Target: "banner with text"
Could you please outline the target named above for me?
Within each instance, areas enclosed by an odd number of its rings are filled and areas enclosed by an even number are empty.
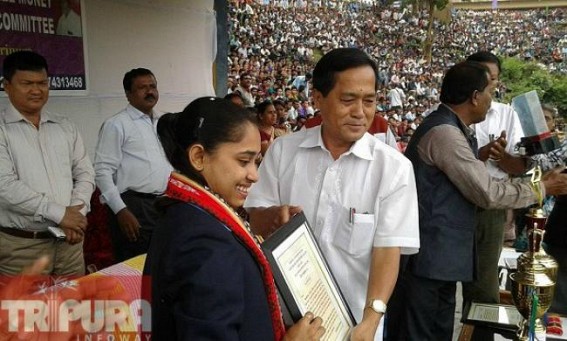
[[[81,0],[0,0],[0,61],[0,65],[6,56],[16,51],[23,50],[30,50],[38,53],[45,57],[48,63],[50,80],[50,89],[55,91],[66,90],[86,90],[86,72],[81,11]],[[3,76],[1,69],[0,76]]]

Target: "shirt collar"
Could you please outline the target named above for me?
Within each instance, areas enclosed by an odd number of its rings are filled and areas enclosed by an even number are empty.
[[[373,160],[374,156],[372,152],[375,142],[374,137],[367,133],[365,133],[360,139],[353,144],[349,150],[341,155],[345,155],[352,154],[357,157],[362,159],[369,160]],[[306,129],[305,136],[303,140],[299,146],[301,148],[310,148],[319,147],[323,149],[323,150],[327,150],[323,142],[321,134],[321,125],[312,128]]]
[[[146,118],[150,119],[150,117],[136,108],[134,107],[130,104],[128,104],[127,107],[127,111],[129,115],[133,120],[137,119]],[[156,120],[158,117],[155,110],[152,110],[153,115],[153,120]]]
[[[471,126],[467,126],[455,112],[448,106],[442,103],[439,105],[445,108],[449,111],[454,115],[455,115],[457,119],[459,124],[463,129],[463,131],[468,135],[466,136],[471,136],[476,138],[476,134],[472,124]]]
[[[11,102],[6,111],[5,119],[5,123],[14,123],[22,121],[29,121],[14,107]],[[51,122],[60,123],[61,121],[56,115],[50,114],[47,110],[42,110],[40,114],[40,124],[50,121]]]
[[[496,112],[497,111],[496,107],[496,103],[498,102],[492,101],[490,106],[487,112],[487,115],[490,115]]]

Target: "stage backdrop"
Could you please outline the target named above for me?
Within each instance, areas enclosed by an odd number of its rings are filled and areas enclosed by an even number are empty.
[[[39,53],[46,58],[49,66],[50,86],[53,95],[70,93],[61,91],[75,90],[82,94],[87,88],[83,31],[81,12],[82,6],[80,0],[65,0],[61,1],[51,0],[30,1],[26,0],[3,0],[0,9],[0,64],[2,63],[6,55],[18,50],[31,50]],[[0,77],[3,73],[0,69]]]
[[[122,85],[123,74],[133,68],[144,67],[153,71],[157,78],[160,97],[156,109],[165,112],[180,111],[192,100],[200,96],[215,94],[213,86],[212,70],[216,49],[216,16],[213,10],[214,0],[82,0],[81,14],[84,24],[82,33],[85,43],[85,55],[87,79],[85,94],[77,94],[81,91],[65,91],[70,94],[56,95],[64,91],[51,91],[51,96],[47,104],[47,110],[67,116],[78,125],[92,160],[98,136],[99,129],[104,120],[124,108],[127,102]],[[17,0],[13,3],[0,0],[0,12],[5,12],[6,4],[37,2],[55,5],[60,0]],[[0,93],[0,109],[9,104],[4,93]],[[48,52],[58,54],[62,48],[57,48]],[[55,71],[54,66],[50,64],[50,72]],[[57,20],[53,24],[56,31]]]

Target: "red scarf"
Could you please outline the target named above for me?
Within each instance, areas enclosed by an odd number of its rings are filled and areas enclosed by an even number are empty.
[[[262,270],[263,281],[268,300],[274,332],[275,340],[279,341],[283,339],[285,331],[274,280],[270,266],[266,258],[259,245],[244,224],[242,220],[229,206],[199,184],[184,176],[178,173],[172,173],[169,179],[165,195],[171,198],[195,204],[206,211],[211,214],[228,227],[233,233],[248,249],[252,254]]]

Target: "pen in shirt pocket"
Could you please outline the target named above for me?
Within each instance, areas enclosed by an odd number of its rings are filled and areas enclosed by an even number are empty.
[[[355,208],[351,207],[349,210],[349,223],[354,223],[354,216],[356,212]]]

